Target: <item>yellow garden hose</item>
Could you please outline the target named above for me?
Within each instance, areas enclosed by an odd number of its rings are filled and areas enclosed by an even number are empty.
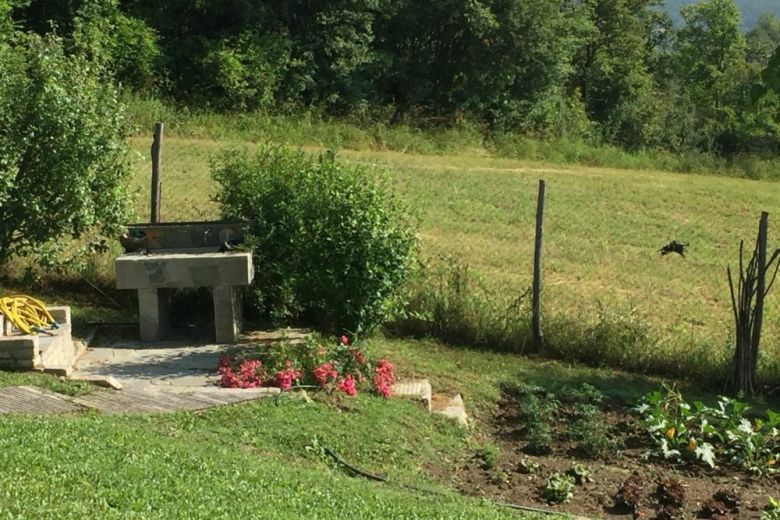
[[[41,301],[26,295],[18,295],[16,296],[4,297],[0,298],[0,314],[2,314],[20,331],[25,334],[29,334],[36,332],[44,331],[44,327],[58,328],[57,323]]]

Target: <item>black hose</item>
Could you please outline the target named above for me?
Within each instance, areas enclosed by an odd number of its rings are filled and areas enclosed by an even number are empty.
[[[346,468],[354,474],[368,479],[427,494],[441,496],[448,496],[446,493],[428,488],[424,488],[409,484],[399,483],[391,481],[385,477],[365,471],[352,465],[339,456],[335,451],[326,446],[323,451],[340,465]],[[484,499],[492,504],[499,507],[551,515],[562,515],[562,513],[552,510],[520,505],[508,502],[498,501],[491,499]]]

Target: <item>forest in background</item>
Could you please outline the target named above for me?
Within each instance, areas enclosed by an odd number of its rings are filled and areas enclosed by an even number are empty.
[[[0,0],[0,15],[9,16],[16,30],[58,34],[68,53],[81,53],[102,66],[117,82],[141,96],[161,98],[181,106],[227,112],[261,110],[287,113],[314,108],[334,116],[347,116],[385,123],[444,126],[467,120],[479,126],[485,133],[515,132],[539,139],[576,139],[591,143],[616,145],[630,151],[649,150],[707,153],[725,157],[776,157],[780,148],[780,97],[762,86],[780,41],[780,17],[764,14],[750,32],[743,32],[739,8],[733,0],[706,0],[680,8],[680,22],[675,24],[660,0],[275,0],[169,0]]]
[[[776,0],[735,0],[735,3],[739,10],[742,18],[742,24],[743,30],[748,31],[752,29],[756,26],[761,15],[768,13],[774,14],[780,17],[780,3]],[[672,16],[674,20],[678,22],[682,20],[679,14],[680,10],[683,6],[694,3],[698,0],[665,0],[665,8]]]

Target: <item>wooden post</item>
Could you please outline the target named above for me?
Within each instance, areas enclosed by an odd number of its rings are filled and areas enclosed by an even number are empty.
[[[543,240],[543,222],[545,187],[545,180],[539,180],[536,221],[533,274],[532,301],[532,324],[534,340],[537,351],[542,351],[544,348],[544,340],[541,325],[541,302],[540,297],[542,280],[541,279],[542,242]]]
[[[757,267],[756,298],[751,343],[750,347],[751,351],[750,366],[751,375],[755,378],[761,336],[766,285],[767,257],[768,213],[762,210],[760,218],[757,242]]]
[[[160,122],[156,122],[154,128],[154,136],[151,149],[152,165],[151,203],[151,223],[160,223],[160,218],[161,180],[160,182],[161,164],[161,153],[163,141],[163,134],[164,124]]]

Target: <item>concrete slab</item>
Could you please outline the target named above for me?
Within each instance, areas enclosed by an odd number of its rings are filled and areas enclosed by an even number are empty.
[[[90,348],[79,360],[70,378],[77,379],[112,376],[123,388],[140,389],[175,386],[198,388],[214,386],[218,378],[216,371],[219,359],[224,353],[224,345],[191,345],[159,344],[149,347],[137,344],[122,344],[114,348]]]
[[[193,287],[242,286],[248,285],[252,282],[254,275],[251,252],[232,252],[216,253],[197,254],[175,253],[145,255],[139,253],[125,254],[115,259],[116,279],[116,289],[178,288]]]
[[[429,412],[431,409],[431,401],[432,389],[429,381],[425,379],[421,380],[414,380],[397,382],[392,387],[392,394],[390,395],[401,397],[410,397],[421,402]]]
[[[453,396],[448,396],[440,394],[434,394],[432,397],[432,410],[435,412],[457,421],[460,425],[465,427],[469,425],[464,403],[460,394],[457,394]]]
[[[232,349],[241,348],[184,339],[147,343],[112,338],[110,342],[96,341],[78,360],[71,375],[71,379],[102,378],[112,377],[124,388],[180,388],[189,389],[214,387],[218,380],[217,368],[220,357]],[[240,344],[274,343],[282,341],[301,342],[311,331],[303,329],[278,329],[262,331],[252,331],[237,338]]]
[[[10,413],[40,415],[46,414],[77,413],[86,410],[80,404],[72,402],[70,398],[38,388],[29,386],[0,388],[0,414]]]

